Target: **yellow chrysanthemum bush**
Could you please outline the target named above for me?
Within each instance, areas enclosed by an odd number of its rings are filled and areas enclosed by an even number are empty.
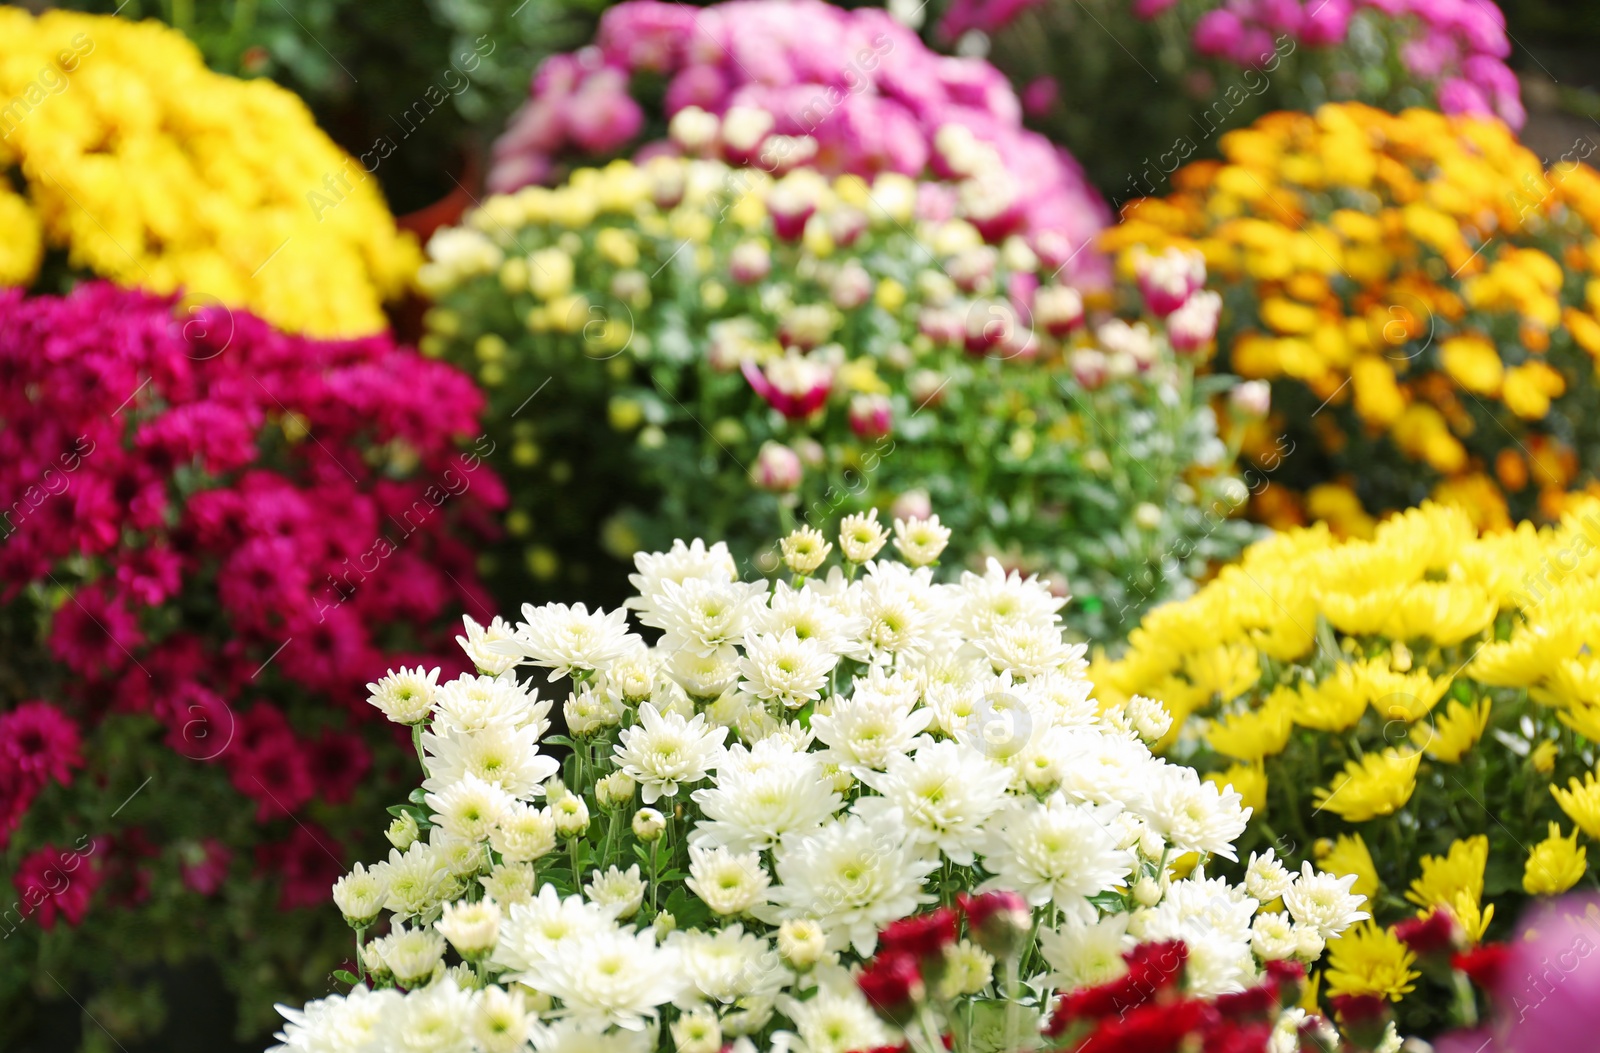
[[[1321,983],[1324,997],[1380,999],[1398,1004],[1403,1033],[1424,1033],[1473,1015],[1473,952],[1519,915],[1525,900],[1597,884],[1588,853],[1600,827],[1600,500],[1577,499],[1557,524],[1481,534],[1467,511],[1431,502],[1381,522],[1370,539],[1337,539],[1327,524],[1291,529],[1253,546],[1190,599],[1153,609],[1134,632],[1122,658],[1098,660],[1092,674],[1102,701],[1111,705],[1139,695],[1163,699],[1175,720],[1162,746],[1168,755],[1238,789],[1255,812],[1242,847],[1354,877],[1353,890],[1368,897],[1375,924],[1332,943]]]
[[[248,308],[280,327],[317,336],[364,335],[384,328],[383,303],[403,293],[420,259],[413,238],[398,231],[373,178],[320,131],[300,98],[269,82],[240,80],[212,73],[183,34],[158,24],[55,11],[38,16],[5,6],[0,13],[0,284],[56,292],[87,274],[165,294],[182,288],[188,301]]]
[[[1428,497],[1469,507],[1480,525],[1506,527],[1520,518],[1558,516],[1567,490],[1593,481],[1600,454],[1596,357],[1600,352],[1600,178],[1576,150],[1547,168],[1498,121],[1412,109],[1396,115],[1355,104],[1326,105],[1313,114],[1281,112],[1222,137],[1223,161],[1193,164],[1175,174],[1173,196],[1133,202],[1108,240],[1130,272],[1144,251],[1176,245],[1201,251],[1225,305],[1218,337],[1218,369],[1273,381],[1275,414],[1255,443],[1270,435],[1275,482],[1256,511],[1279,526],[1309,518],[1327,520],[1341,535],[1370,536],[1375,513],[1408,507]],[[1295,441],[1298,452],[1282,457],[1283,435]]]

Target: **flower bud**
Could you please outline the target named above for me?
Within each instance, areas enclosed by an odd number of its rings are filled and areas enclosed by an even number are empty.
[[[670,1025],[670,1032],[678,1053],[718,1053],[722,1046],[722,1031],[716,1012],[707,1006],[702,1006],[683,1014]]]
[[[889,434],[892,421],[892,406],[888,397],[880,394],[861,394],[853,397],[850,402],[848,417],[851,429],[859,437],[866,440],[878,439]]]
[[[897,497],[891,506],[889,516],[890,520],[925,520],[932,516],[931,499],[925,490],[916,489],[904,492]]]
[[[880,955],[868,963],[857,978],[857,984],[868,1002],[879,1015],[895,1026],[903,1028],[915,1017],[918,1005],[925,999],[926,990],[915,959],[908,954],[889,952]]]
[[[417,839],[420,832],[419,827],[414,816],[409,813],[405,813],[393,820],[386,831],[386,837],[395,848],[405,852]]]
[[[1167,317],[1179,309],[1195,290],[1203,286],[1205,278],[1204,258],[1196,252],[1170,247],[1159,255],[1151,255],[1142,250],[1136,250],[1135,261],[1136,276],[1148,310],[1159,317]]]
[[[808,970],[822,959],[826,946],[825,936],[818,922],[808,919],[789,919],[780,924],[777,939],[779,954],[791,967],[801,972]]]
[[[1106,381],[1109,370],[1109,365],[1106,355],[1100,350],[1093,348],[1079,348],[1071,353],[1069,361],[1074,378],[1081,387],[1088,391],[1098,390]]]
[[[634,835],[640,840],[646,843],[651,843],[661,838],[666,826],[666,820],[662,813],[653,808],[646,807],[639,810],[634,814],[631,825]]]
[[[590,818],[589,812],[583,797],[568,792],[549,806],[555,818],[558,835],[569,838],[581,835],[588,829]]]
[[[1084,323],[1084,308],[1081,293],[1069,286],[1051,285],[1042,287],[1035,292],[1033,315],[1036,325],[1046,330],[1050,335],[1058,338],[1066,335]]]
[[[799,456],[793,449],[778,443],[768,441],[761,447],[751,473],[752,482],[760,489],[774,493],[785,493],[795,490],[801,482],[803,471]]]
[[[1163,895],[1163,890],[1161,884],[1149,876],[1143,876],[1135,882],[1132,892],[1137,903],[1145,907],[1152,907],[1159,903]]]
[[[338,880],[332,890],[333,899],[351,928],[364,929],[373,924],[381,912],[388,895],[388,884],[379,871],[368,871],[362,863],[357,863],[352,871]]]
[[[834,305],[841,310],[852,310],[864,304],[873,294],[875,287],[873,280],[864,267],[858,261],[850,260],[840,268],[830,285],[830,298]]]
[[[717,141],[721,123],[716,116],[696,106],[689,106],[675,114],[668,125],[668,136],[687,153],[698,154]]]
[[[969,934],[976,943],[999,959],[1005,959],[1017,954],[1031,929],[1032,917],[1027,901],[1017,893],[1005,890],[997,890],[973,897],[962,895],[958,902],[968,921]]]
[[[1265,417],[1270,408],[1271,396],[1270,384],[1263,380],[1253,380],[1238,384],[1229,393],[1230,407],[1243,416],[1257,418]]]
[[[636,781],[623,771],[616,771],[598,780],[595,787],[597,802],[603,809],[610,809],[632,800],[636,787]]]
[[[1220,295],[1211,291],[1203,290],[1193,293],[1185,303],[1167,318],[1169,340],[1174,350],[1181,354],[1193,354],[1204,350],[1210,345],[1216,334],[1221,306]]]
[[[770,250],[763,242],[752,240],[739,242],[731,252],[729,257],[728,272],[735,282],[744,285],[750,285],[760,282],[770,273],[772,264]]]

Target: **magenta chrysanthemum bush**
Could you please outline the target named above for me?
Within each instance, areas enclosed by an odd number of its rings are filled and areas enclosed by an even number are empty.
[[[336,964],[343,941],[314,921],[276,915],[320,901],[358,842],[397,746],[370,718],[359,684],[398,662],[461,669],[452,640],[463,613],[489,619],[473,552],[505,498],[477,424],[483,400],[469,378],[380,336],[333,342],[286,335],[242,311],[176,312],[173,299],[94,282],[63,298],[0,292],[0,857],[2,861],[0,1007],[9,1015],[44,960],[114,997],[120,969],[136,969],[139,956],[208,951],[234,976],[250,975],[244,1027]],[[200,927],[187,912],[212,897]]]
[[[1130,11],[1135,18],[1148,22],[1171,12],[1184,23],[1196,53],[1240,66],[1258,68],[1287,42],[1312,50],[1341,48],[1353,43],[1352,28],[1363,17],[1386,35],[1394,35],[1401,67],[1419,86],[1427,88],[1443,112],[1491,115],[1518,129],[1525,120],[1517,79],[1504,61],[1511,51],[1503,13],[1491,0],[1201,0],[1131,0]],[[953,0],[939,23],[940,34],[952,40],[973,29],[992,34],[1008,25],[1025,9],[1039,5],[1042,0]]]
[[[532,95],[497,143],[488,183],[497,193],[558,179],[563,159],[611,156],[664,129],[664,121],[689,109],[703,110],[724,119],[722,160],[780,172],[803,164],[833,174],[952,175],[940,170],[935,138],[946,125],[962,126],[997,148],[1014,183],[1009,192],[1019,205],[1018,225],[1045,258],[1071,259],[1067,274],[1079,287],[1103,285],[1107,272],[1103,258],[1086,244],[1111,220],[1108,208],[1071,155],[1021,125],[1021,103],[1003,75],[983,60],[943,56],[926,48],[916,34],[880,9],[846,10],[818,0],[741,0],[700,8],[657,0],[630,0],[606,11],[594,46],[546,60],[534,78]],[[665,143],[652,142],[645,151],[673,149]]]

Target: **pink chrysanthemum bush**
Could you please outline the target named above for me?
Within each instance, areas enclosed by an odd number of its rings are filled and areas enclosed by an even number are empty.
[[[92,282],[63,297],[0,293],[0,883],[0,1047],[41,1001],[72,992],[129,1042],[160,1016],[133,986],[151,965],[207,953],[242,992],[240,1028],[259,1030],[274,998],[322,986],[345,941],[305,906],[317,902],[363,840],[396,754],[392,734],[372,720],[352,681],[396,662],[443,662],[462,612],[490,618],[476,577],[472,541],[490,528],[504,491],[473,440],[483,400],[467,377],[380,337],[325,342],[284,334],[252,315],[216,309],[184,314],[167,298]]]
[[[1020,85],[1033,123],[1085,159],[1101,189],[1117,201],[1161,191],[1171,173],[1188,160],[1215,155],[1219,136],[1276,109],[1311,110],[1328,101],[1360,101],[1394,110],[1415,106],[1498,118],[1516,129],[1526,120],[1518,80],[1505,61],[1511,49],[1503,14],[1492,0],[949,0],[932,34],[938,41],[991,44],[988,57]]]
[[[1001,73],[982,60],[944,56],[928,49],[912,30],[879,9],[846,10],[818,0],[740,0],[699,8],[657,0],[630,0],[606,11],[594,46],[546,60],[534,78],[532,94],[495,145],[489,189],[508,193],[529,184],[558,182],[568,161],[614,157],[649,141],[650,152],[673,148],[662,141],[668,120],[686,111],[705,111],[724,120],[722,160],[774,172],[804,165],[830,174],[946,176],[934,139],[948,125],[964,127],[998,151],[1022,212],[1023,228],[1042,254],[1072,260],[1065,277],[1081,286],[1100,287],[1109,277],[1104,259],[1087,243],[1111,220],[1108,208],[1070,155],[1022,125],[1020,100]]]

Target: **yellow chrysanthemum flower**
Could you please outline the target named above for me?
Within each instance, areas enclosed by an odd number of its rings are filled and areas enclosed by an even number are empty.
[[[1335,997],[1344,996],[1374,995],[1396,1002],[1413,990],[1420,973],[1413,969],[1415,955],[1391,930],[1385,929],[1368,920],[1353,927],[1327,944],[1323,974],[1328,995]]]
[[[1318,854],[1318,869],[1340,876],[1355,874],[1356,879],[1351,888],[1351,892],[1365,897],[1370,902],[1375,898],[1380,884],[1376,869],[1370,853],[1361,835],[1357,834],[1341,834]]]
[[[1581,785],[1576,777],[1569,780],[1569,788],[1565,790],[1551,785],[1551,792],[1562,811],[1590,838],[1600,839],[1600,784],[1594,772],[1587,772]]]
[[[1242,807],[1250,808],[1257,817],[1265,814],[1267,799],[1267,775],[1260,764],[1236,764],[1221,772],[1214,772],[1204,776],[1204,781],[1214,783],[1220,789],[1231,787],[1240,794]]]
[[[1487,724],[1491,709],[1491,700],[1485,698],[1473,705],[1465,706],[1453,699],[1449,702],[1445,716],[1434,718],[1430,723],[1413,725],[1411,738],[1430,758],[1446,763],[1458,763],[1466,752],[1479,741]]]
[[[1420,862],[1421,875],[1414,880],[1406,895],[1407,900],[1424,908],[1449,904],[1458,892],[1465,891],[1470,893],[1474,900],[1481,897],[1488,854],[1488,839],[1481,834],[1473,837],[1453,842],[1445,856],[1424,855]]]
[[[1577,845],[1578,830],[1574,829],[1570,836],[1562,837],[1558,823],[1549,822],[1547,838],[1533,847],[1525,864],[1523,887],[1529,894],[1545,896],[1557,895],[1570,889],[1583,877],[1587,869],[1586,848]]]
[[[1293,715],[1298,697],[1287,688],[1279,686],[1258,709],[1238,711],[1211,724],[1205,735],[1207,743],[1217,752],[1239,761],[1256,762],[1279,753],[1285,748],[1293,727]]]
[[[319,336],[359,335],[385,328],[384,302],[404,293],[421,259],[413,238],[398,231],[371,173],[380,161],[378,147],[364,160],[346,155],[319,130],[301,99],[267,80],[241,80],[212,73],[184,34],[159,24],[52,10],[36,17],[17,7],[0,7],[0,98],[21,101],[22,119],[6,118],[0,169],[14,168],[26,182],[29,216],[19,215],[16,196],[0,193],[0,226],[8,232],[0,252],[0,283],[30,285],[48,248],[64,249],[71,267],[122,283],[165,293],[183,288],[188,300],[246,308],[283,328]],[[28,102],[29,85],[45,67],[59,72],[74,87],[37,104]]]
[[[1415,789],[1415,777],[1421,758],[1421,752],[1392,748],[1379,753],[1370,753],[1357,760],[1351,760],[1330,787],[1316,790],[1313,799],[1318,811],[1328,810],[1351,822],[1360,822],[1392,814],[1409,800]]]

